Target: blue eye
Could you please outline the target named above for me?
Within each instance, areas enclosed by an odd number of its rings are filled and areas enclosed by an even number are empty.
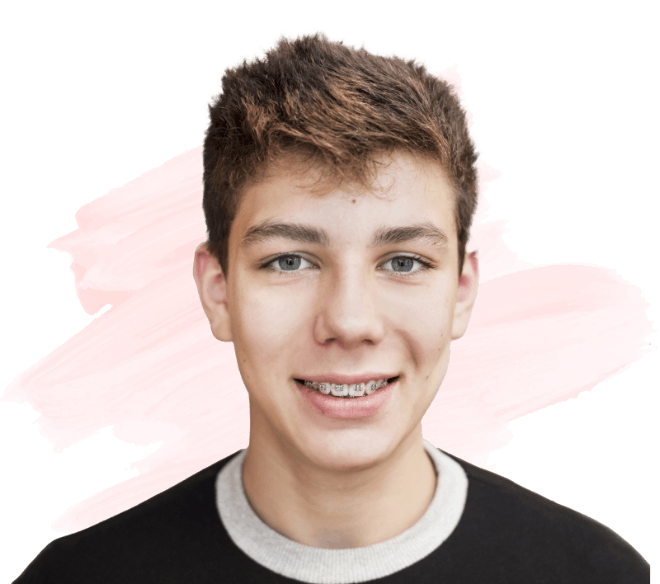
[[[429,269],[433,269],[433,264],[427,260],[420,256],[415,255],[413,256],[403,255],[391,258],[381,265],[392,263],[395,269],[386,271],[390,271],[399,277],[407,277]],[[311,265],[311,262],[298,254],[287,253],[279,256],[259,267],[282,274],[287,273],[295,273],[303,271],[299,269],[303,261]],[[412,271],[415,261],[421,265],[419,269]],[[400,272],[396,268],[403,268]]]

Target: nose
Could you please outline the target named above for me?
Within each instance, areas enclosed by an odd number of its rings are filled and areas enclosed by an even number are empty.
[[[368,273],[355,263],[352,267],[345,264],[341,269],[328,274],[329,281],[322,283],[323,291],[320,297],[314,332],[317,342],[324,345],[333,342],[345,349],[354,348],[363,344],[377,344],[383,339],[385,326],[379,308],[376,283],[372,275],[371,280]]]

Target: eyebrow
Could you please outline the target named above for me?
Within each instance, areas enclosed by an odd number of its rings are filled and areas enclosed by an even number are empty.
[[[243,237],[239,247],[246,249],[260,243],[279,238],[313,244],[317,244],[327,247],[330,241],[327,231],[319,227],[298,223],[282,222],[274,220],[265,220],[260,224],[250,227]],[[445,232],[429,221],[404,226],[388,227],[382,226],[377,229],[368,247],[375,247],[392,244],[397,244],[420,240],[427,240],[433,245],[441,247],[447,246],[449,240]]]

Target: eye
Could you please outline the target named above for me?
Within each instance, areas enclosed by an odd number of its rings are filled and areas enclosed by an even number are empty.
[[[407,255],[403,256],[396,256],[388,260],[382,265],[385,266],[392,263],[393,270],[385,270],[387,271],[391,271],[399,277],[403,276],[404,277],[424,271],[433,267],[433,265],[427,260],[420,256],[410,256]],[[420,264],[420,268],[413,271],[414,263]]]
[[[385,266],[392,263],[393,270],[385,269],[398,277],[408,277],[429,269],[433,269],[433,264],[421,256],[415,255],[413,256],[403,255],[392,257],[380,266]],[[260,268],[279,273],[281,274],[301,272],[301,265],[303,261],[313,268],[316,266],[299,254],[286,253],[279,256],[271,260],[260,266]],[[413,270],[415,262],[421,266],[417,269]],[[304,265],[302,269],[306,269]]]
[[[303,257],[297,254],[283,254],[270,261],[262,266],[261,267],[268,270],[278,272],[295,272],[300,271],[299,269],[302,262],[306,262],[311,265],[311,263]]]

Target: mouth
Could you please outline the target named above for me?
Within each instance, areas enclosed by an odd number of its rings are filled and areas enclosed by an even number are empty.
[[[400,376],[395,376],[387,379],[371,380],[365,383],[349,384],[341,384],[326,382],[314,382],[302,379],[294,378],[295,381],[300,385],[327,396],[342,399],[352,399],[370,395],[383,388],[397,381]]]

